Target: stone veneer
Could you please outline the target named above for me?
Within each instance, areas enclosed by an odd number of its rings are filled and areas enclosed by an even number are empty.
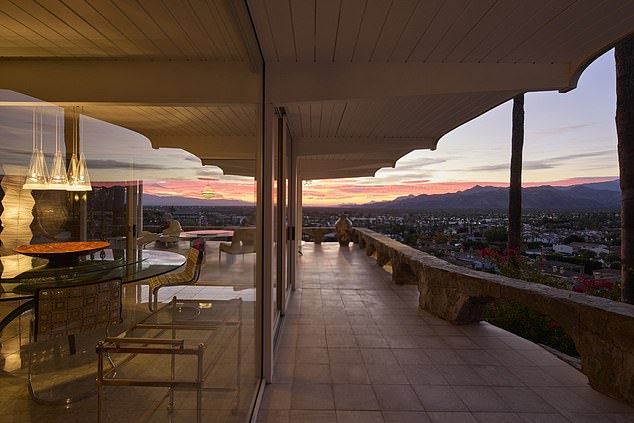
[[[469,269],[454,265],[398,242],[388,237],[363,228],[353,228],[353,241],[369,255],[376,255],[377,263],[382,266],[390,263],[392,267],[392,280],[398,284],[417,284],[419,289],[419,303],[421,308],[455,324],[465,324],[482,320],[486,304],[497,298],[501,298],[515,302],[547,315],[560,324],[565,331],[574,341],[581,358],[583,373],[587,375],[592,388],[634,405],[634,306],[601,298]]]

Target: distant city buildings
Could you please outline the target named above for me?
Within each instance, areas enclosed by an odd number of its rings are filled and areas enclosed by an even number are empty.
[[[561,280],[570,287],[583,275],[603,280],[619,281],[619,262],[618,253],[620,241],[618,212],[568,212],[527,212],[523,217],[523,242],[526,248],[522,253],[532,267],[545,275]],[[497,272],[495,264],[481,256],[481,249],[493,247],[505,250],[507,219],[505,212],[457,212],[451,211],[417,212],[393,210],[346,209],[354,226],[370,228],[401,242],[459,265],[483,271]],[[342,210],[321,208],[304,208],[303,226],[333,226]]]

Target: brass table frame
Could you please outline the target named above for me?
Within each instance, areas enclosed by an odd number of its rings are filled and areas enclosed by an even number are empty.
[[[118,337],[108,337],[98,343],[95,349],[98,355],[97,370],[97,422],[101,423],[103,406],[102,393],[103,386],[132,386],[165,387],[169,388],[169,396],[168,411],[172,413],[174,406],[174,389],[189,389],[196,390],[197,412],[197,423],[201,423],[201,404],[203,391],[237,391],[236,410],[239,404],[240,388],[240,362],[242,338],[241,332],[242,299],[205,301],[193,300],[180,300],[174,298],[158,312],[168,307],[172,308],[172,323],[153,323],[143,322],[139,323]],[[185,339],[176,339],[176,330],[201,330],[212,331],[218,329],[221,325],[237,327],[238,344],[237,351],[236,388],[202,387],[205,380],[205,372],[203,364],[203,357],[206,347],[204,343],[198,344],[197,348],[185,348]],[[139,354],[162,355],[171,355],[170,379],[116,378],[118,368],[110,358],[110,354],[126,354],[130,357],[126,361]],[[237,311],[239,318],[235,320],[217,321],[176,320],[174,316],[190,303],[213,302],[237,302]],[[197,370],[196,377],[192,380],[176,380],[175,375],[175,357],[188,355],[197,357]],[[150,329],[164,331],[171,330],[171,338],[135,337],[125,337],[136,329]],[[208,365],[209,369],[220,357],[221,349]],[[104,372],[104,357],[108,360],[111,366],[110,370]]]

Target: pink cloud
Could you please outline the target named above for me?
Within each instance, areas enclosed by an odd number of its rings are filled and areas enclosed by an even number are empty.
[[[209,178],[202,180],[181,180],[159,181],[144,181],[144,192],[155,195],[164,196],[177,196],[193,198],[204,198],[202,194],[203,189],[209,186],[214,194],[215,198],[234,199],[253,202],[255,198],[255,181],[227,181]]]
[[[349,179],[324,180],[316,181],[309,185],[303,186],[303,201],[305,205],[330,206],[346,203],[356,203],[360,204],[375,201],[391,200],[400,196],[413,195],[450,193],[465,190],[477,185],[502,187],[509,186],[506,182],[467,181],[433,182],[426,180],[411,180],[392,185],[379,184],[375,185],[360,185],[357,179]],[[254,181],[231,181],[209,178],[210,179],[194,180],[144,181],[144,191],[149,194],[164,196],[178,196],[194,198],[203,198],[202,191],[209,184],[216,198],[237,199],[247,201],[255,201],[255,192],[256,186]],[[532,181],[522,184],[526,187],[543,185],[566,186],[583,183],[602,182],[613,180],[617,177],[578,177],[560,180],[536,182]]]
[[[451,193],[468,189],[476,185],[502,187],[508,186],[508,182],[464,181],[440,182],[430,182],[426,180],[411,180],[390,186],[380,185],[356,185],[354,180],[330,180],[303,187],[304,205],[328,206],[346,203],[354,203],[361,204],[373,201],[391,200],[399,196],[429,194],[436,194]],[[526,187],[545,185],[566,186],[584,183],[603,182],[613,180],[617,177],[579,177],[553,181],[531,182],[526,182],[522,185]]]

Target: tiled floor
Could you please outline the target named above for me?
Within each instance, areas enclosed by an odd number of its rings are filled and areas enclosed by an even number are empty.
[[[356,247],[342,248],[335,244],[306,244],[300,262],[298,288],[290,302],[278,348],[274,382],[267,387],[259,419],[261,423],[280,422],[359,422],[425,422],[490,423],[503,422],[548,423],[571,422],[634,422],[634,409],[598,393],[588,386],[586,377],[537,345],[486,323],[463,326],[454,326],[417,308],[417,289],[413,286],[398,287],[391,283],[389,274]]]

